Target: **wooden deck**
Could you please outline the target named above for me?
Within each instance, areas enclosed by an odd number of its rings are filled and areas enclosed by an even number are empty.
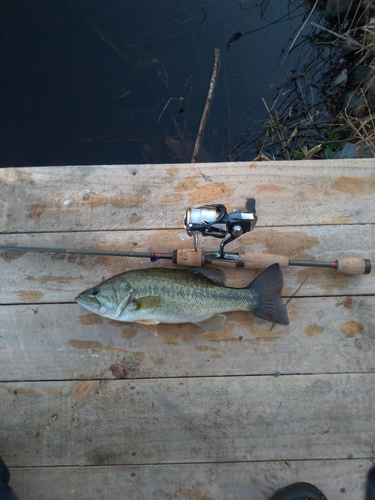
[[[294,481],[312,482],[324,491],[329,500],[362,500],[366,472],[375,459],[375,273],[365,276],[347,276],[328,269],[290,267],[284,271],[284,295],[290,318],[290,326],[275,326],[244,313],[230,313],[225,331],[213,335],[191,325],[163,325],[157,338],[136,325],[106,320],[85,310],[73,302],[77,293],[123,270],[154,265],[174,266],[167,261],[151,264],[146,259],[8,252],[0,252],[0,452],[11,471],[11,484],[21,500],[127,498],[132,499],[265,500],[278,488]],[[184,231],[182,221],[186,208],[221,202],[229,208],[244,208],[247,197],[256,197],[258,221],[256,229],[228,246],[228,250],[277,253],[296,259],[334,260],[344,256],[370,258],[375,267],[375,161],[371,160],[167,165],[135,165],[0,169],[0,244],[166,252],[194,244]],[[225,269],[229,285],[239,286],[249,283],[257,273],[251,270]],[[219,241],[206,238],[202,243],[205,249],[216,249]]]

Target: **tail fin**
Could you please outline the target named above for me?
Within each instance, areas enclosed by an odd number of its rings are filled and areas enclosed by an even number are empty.
[[[289,320],[287,311],[281,297],[281,293],[283,285],[283,276],[279,264],[273,264],[266,269],[250,284],[248,288],[254,295],[254,301],[256,305],[252,311],[252,314],[273,323],[281,324],[285,325],[289,324]]]

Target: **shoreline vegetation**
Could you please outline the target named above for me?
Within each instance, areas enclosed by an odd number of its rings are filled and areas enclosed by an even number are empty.
[[[305,53],[300,57],[301,63],[284,82],[275,88],[275,95],[272,102],[268,104],[263,98],[266,114],[263,130],[256,143],[259,151],[254,160],[288,160],[375,157],[375,8],[373,0],[359,2],[351,0],[321,1],[306,1],[306,14],[299,30],[292,38],[283,58],[287,58],[289,54],[296,50]]]

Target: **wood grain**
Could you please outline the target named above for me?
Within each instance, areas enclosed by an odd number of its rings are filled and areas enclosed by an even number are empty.
[[[375,423],[375,373],[367,374],[292,375],[273,376],[154,379],[132,381],[116,380],[0,383],[3,458],[9,466],[115,465],[292,460],[305,460],[308,451],[309,460],[323,459],[370,458],[374,457]]]
[[[74,296],[84,289],[125,270],[151,266],[147,259],[8,252],[0,252],[0,452],[11,469],[11,483],[21,500],[73,498],[192,499],[240,499],[265,500],[278,488],[295,481],[308,481],[320,487],[330,500],[362,499],[366,472],[375,458],[375,356],[375,270],[369,276],[345,276],[332,270],[292,267],[285,269],[283,294],[291,319],[289,326],[273,326],[246,313],[229,313],[224,332],[210,334],[192,325],[161,325],[157,338],[136,325],[111,321],[92,314],[74,303]],[[178,248],[193,248],[182,224],[186,208],[221,202],[229,209],[244,208],[247,198],[256,197],[258,221],[256,229],[228,246],[228,251],[273,253],[304,260],[335,260],[341,257],[360,257],[375,260],[375,172],[373,159],[358,160],[167,165],[133,165],[15,168],[0,169],[0,245],[44,246],[114,250],[169,252]],[[245,286],[257,275],[256,271],[224,268],[228,286]],[[207,238],[200,241],[205,250],[216,250],[219,241]],[[168,260],[153,265],[174,266]]]
[[[179,165],[146,165],[84,166],[14,168],[0,169],[0,232],[81,231],[166,228],[180,229],[186,209],[210,203],[224,203],[229,210],[235,207],[244,208],[247,198],[254,197],[257,201],[257,212],[260,226],[276,225],[281,226],[314,224],[375,223],[375,212],[368,209],[368,204],[373,202],[375,194],[375,179],[373,159],[358,159],[354,169],[352,160],[273,162],[214,163]]]
[[[358,499],[364,498],[364,488],[367,470],[371,467],[373,461],[366,459],[350,460],[267,462],[232,463],[222,464],[203,464],[95,467],[23,468],[11,469],[11,483],[21,500],[53,499],[58,500],[74,499],[86,500],[110,498],[122,498],[123,492],[132,500],[142,500],[159,498],[165,500],[267,500],[278,488],[300,481],[312,483],[321,489],[329,500]]]
[[[228,314],[227,326],[223,332],[209,333],[191,324],[173,325],[160,325],[157,337],[135,324],[112,321],[89,312],[75,304],[1,306],[2,320],[0,324],[0,381],[28,380],[111,379],[123,376],[129,378],[162,377],[248,375],[269,374],[363,372],[375,372],[374,350],[375,346],[375,296],[348,296],[320,298],[293,298],[287,306],[290,318],[290,326],[273,325],[244,312]]]

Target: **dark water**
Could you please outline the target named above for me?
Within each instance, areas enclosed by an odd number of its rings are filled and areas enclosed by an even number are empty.
[[[291,73],[295,59],[282,56],[307,12],[304,2],[281,0],[261,2],[222,0],[132,0],[80,1],[54,0],[41,1],[1,0],[1,42],[0,51],[1,87],[0,166],[189,162],[206,98],[214,61],[214,48],[220,48],[221,62],[208,120],[204,132],[200,160],[209,161],[242,160],[252,159],[257,153],[254,142],[264,127],[266,113],[262,97],[270,104],[274,96],[274,89]],[[243,37],[227,46],[236,31],[242,33]]]

